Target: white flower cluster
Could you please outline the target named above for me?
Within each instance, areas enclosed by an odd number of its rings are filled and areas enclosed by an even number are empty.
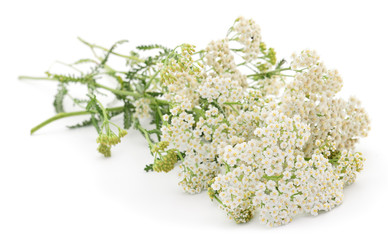
[[[353,183],[355,181],[356,177],[356,173],[362,171],[365,159],[365,158],[362,157],[362,153],[356,152],[357,153],[350,152],[346,150],[343,150],[340,155],[338,161],[333,164],[337,165],[336,169],[338,174],[340,178],[344,183],[348,185]]]
[[[243,17],[239,17],[236,21],[233,27],[234,32],[237,34],[238,42],[239,42],[244,46],[243,49],[244,56],[242,57],[247,61],[256,60],[260,52],[261,32],[259,25],[258,25],[251,19],[247,19]]]
[[[202,98],[206,99],[210,102],[213,102],[213,100],[217,100],[218,103],[222,104],[226,102],[241,102],[243,98],[243,89],[236,80],[235,82],[230,78],[226,78],[222,76],[218,76],[216,77],[208,77],[202,81],[197,91]]]
[[[348,102],[340,98],[335,98],[336,93],[340,91],[342,87],[342,80],[337,71],[333,70],[327,70],[323,63],[319,61],[319,58],[314,51],[305,50],[298,56],[294,55],[291,65],[293,69],[298,71],[293,79],[286,87],[281,102],[281,108],[288,116],[292,116],[296,114],[300,115],[303,121],[310,124],[312,129],[311,133],[312,135],[304,150],[307,155],[311,155],[314,150],[314,144],[316,140],[320,140],[325,141],[329,137],[336,147],[340,149],[352,149],[360,136],[365,137],[369,130],[369,119],[364,109],[360,107],[360,102],[352,96]],[[296,69],[301,68],[301,70]]]
[[[342,188],[343,184],[334,173],[333,167],[323,155],[314,154],[310,160],[306,161],[301,150],[309,137],[309,127],[301,122],[299,117],[290,118],[273,110],[258,129],[254,131],[256,137],[247,142],[225,147],[222,157],[226,167],[226,173],[216,177],[211,186],[214,196],[222,203],[221,207],[227,211],[230,216],[239,222],[248,221],[254,210],[259,209],[260,221],[271,226],[289,223],[293,217],[304,212],[317,215],[320,210],[329,210],[342,202],[343,194]]]
[[[264,96],[271,95],[278,95],[285,84],[284,83],[280,77],[276,76],[272,76],[271,78],[267,78],[263,79],[260,83],[261,84],[261,88],[260,90],[263,94]]]
[[[292,54],[292,59],[291,68],[295,70],[301,67],[302,68],[306,68],[312,66],[317,65],[318,62],[320,58],[315,50],[312,51],[307,49],[303,51],[298,55],[295,53]]]
[[[229,43],[228,39],[223,39],[215,41],[211,41],[208,45],[205,50],[206,52],[206,63],[213,68],[215,72],[222,73],[228,71],[232,71],[232,72],[237,70],[237,68],[236,64],[234,60],[234,57],[229,48]]]
[[[135,117],[140,118],[149,118],[151,117],[150,112],[151,112],[150,105],[151,102],[150,99],[145,98],[141,98],[134,102],[135,110]]]
[[[330,159],[330,163],[334,166],[336,174],[338,175],[340,180],[342,180],[345,185],[351,184],[355,181],[356,177],[356,173],[362,171],[365,159],[360,152],[355,152],[347,150],[337,151],[335,145],[334,147],[335,142],[331,141],[331,137],[329,137],[326,143],[317,140],[315,144],[318,148],[314,151],[317,153],[322,153],[326,158]]]
[[[369,130],[369,120],[359,101],[353,97],[346,101],[335,96],[341,90],[343,82],[337,71],[327,69],[315,51],[305,50],[298,55],[293,55],[290,67],[281,67],[285,62],[281,61],[276,64],[276,52],[261,41],[260,28],[251,20],[238,18],[228,34],[228,38],[211,42],[204,51],[195,52],[192,46],[183,45],[180,53],[165,61],[161,71],[161,79],[166,90],[165,99],[170,102],[170,115],[163,116],[162,141],[169,143],[168,150],[180,152],[180,184],[187,193],[198,193],[205,189],[236,222],[248,222],[257,212],[261,223],[271,226],[276,226],[288,223],[296,216],[304,213],[316,215],[321,211],[327,211],[342,203],[344,186],[354,182],[357,172],[361,171],[365,160],[360,153],[355,153],[353,147],[360,137],[365,137]],[[243,48],[231,49],[229,44],[237,41]],[[252,74],[243,75],[240,66],[254,71]],[[282,71],[293,72],[283,75]],[[243,62],[237,63],[238,58]]]
[[[203,78],[203,70],[201,65],[196,64],[192,56],[193,50],[194,52],[194,47],[190,45],[185,44],[181,46],[181,51],[180,55],[177,55],[177,58],[166,59],[167,63],[161,70],[161,79],[166,86],[168,90],[165,95],[165,99],[179,104],[184,104],[183,108],[185,109],[198,102],[198,95],[194,93],[200,83],[199,79]]]
[[[197,193],[206,187],[207,182],[214,178],[218,171],[219,166],[217,162],[215,161],[217,146],[220,142],[217,142],[227,136],[221,131],[226,128],[226,124],[222,124],[223,120],[223,116],[218,114],[217,108],[213,107],[204,113],[204,116],[199,118],[198,122],[195,122],[193,114],[182,112],[173,117],[170,124],[162,127],[163,137],[162,135],[162,140],[170,143],[170,148],[177,149],[180,151],[185,153],[185,158],[183,162],[180,166],[181,171],[179,175],[182,179],[180,183],[185,191],[191,193]],[[211,141],[213,137],[216,141]],[[217,126],[216,130],[213,129]]]
[[[256,127],[257,111],[244,111],[236,113],[232,110],[225,109],[222,114],[216,107],[212,106],[206,111],[199,108],[194,108],[192,113],[188,113],[184,111],[177,112],[172,118],[170,123],[165,122],[165,124],[162,128],[162,140],[170,143],[169,148],[178,150],[185,153],[185,157],[180,167],[181,171],[179,175],[181,178],[180,184],[187,193],[197,193],[207,188],[207,184],[220,172],[221,166],[217,158],[222,152],[224,146],[237,144],[247,140],[253,135],[253,131]],[[230,115],[225,113],[230,111]],[[199,121],[194,121],[196,117]],[[218,104],[215,100],[214,104]]]
[[[213,41],[209,43],[205,50],[206,54],[205,57],[207,65],[214,71],[211,75],[216,75],[221,74],[226,77],[228,77],[233,80],[239,82],[237,83],[243,87],[247,87],[247,80],[246,76],[242,74],[238,69],[234,59],[234,55],[232,53],[229,48],[229,43],[228,39],[222,39],[217,41]]]

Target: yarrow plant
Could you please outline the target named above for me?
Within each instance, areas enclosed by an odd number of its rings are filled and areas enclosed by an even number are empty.
[[[361,137],[366,137],[370,128],[369,118],[358,100],[352,97],[348,100],[337,97],[344,83],[337,70],[327,69],[315,51],[305,50],[291,56],[290,60],[278,60],[275,50],[268,47],[262,40],[260,27],[251,19],[238,17],[223,39],[212,41],[203,50],[196,50],[192,44],[182,44],[173,49],[158,45],[145,45],[137,47],[127,55],[116,52],[116,47],[126,41],[119,41],[108,49],[82,40],[93,52],[94,58],[83,59],[68,65],[76,74],[60,74],[47,72],[45,77],[19,77],[23,79],[42,79],[58,82],[58,92],[55,97],[54,104],[57,115],[32,128],[31,133],[56,120],[70,116],[89,115],[88,119],[70,128],[77,128],[92,125],[97,131],[98,151],[106,157],[111,156],[112,147],[118,144],[127,133],[125,129],[135,128],[146,138],[154,162],[145,166],[145,171],[166,172],[179,167],[179,184],[184,191],[193,194],[206,190],[209,195],[229,217],[239,223],[247,222],[257,215],[260,223],[270,226],[277,226],[291,222],[294,217],[305,214],[317,215],[323,211],[328,211],[343,202],[343,188],[354,182],[365,161],[361,153],[354,151],[355,145]],[[127,69],[121,72],[110,66],[110,57],[125,59]],[[86,85],[87,93],[79,98],[70,94],[72,84]],[[100,98],[111,93],[115,98],[113,107],[107,107]],[[80,110],[68,112],[64,110],[64,101],[71,101]],[[111,119],[121,114],[124,120],[122,126],[113,123]],[[101,80],[108,77],[117,87],[104,86]],[[152,121],[146,126],[141,123],[148,119]],[[79,70],[85,65],[89,67],[87,71]]]

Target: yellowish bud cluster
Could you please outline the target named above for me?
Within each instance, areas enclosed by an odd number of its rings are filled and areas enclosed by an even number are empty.
[[[277,60],[276,55],[276,53],[274,49],[273,48],[269,48],[268,51],[267,55],[269,59],[269,62],[273,65],[275,65]]]
[[[247,207],[249,208],[242,208],[238,207],[237,209],[228,212],[229,217],[233,219],[236,223],[245,223],[250,221],[253,217],[253,213],[255,209],[251,206]]]
[[[202,65],[197,66],[194,62],[192,56],[195,51],[195,46],[187,44],[183,44],[181,47],[181,54],[177,55],[177,58],[166,59],[167,63],[166,63],[164,68],[160,71],[161,79],[162,84],[171,84],[181,80],[182,77],[186,78],[187,76],[182,76],[188,73],[188,76],[194,76],[200,74]]]
[[[111,155],[111,146],[106,145],[102,144],[99,145],[97,150],[106,157],[110,157]]]
[[[176,150],[169,150],[166,155],[163,156],[159,159],[155,160],[153,167],[154,171],[159,172],[167,172],[171,171],[174,167],[174,166],[177,161],[177,155],[175,151]]]
[[[153,146],[152,151],[154,153],[161,151],[163,151],[169,146],[169,142],[165,141],[162,141],[158,143]]]
[[[127,133],[128,132],[122,129],[119,129],[118,135],[117,135],[111,131],[110,131],[106,134],[100,134],[97,139],[96,142],[99,143],[99,146],[97,150],[101,153],[106,157],[110,157],[111,155],[111,146],[113,146],[121,142],[121,138],[125,136]]]
[[[208,189],[208,194],[211,199],[213,199],[215,197],[216,193],[216,192],[211,186],[215,181],[214,177],[212,180],[208,181],[208,187],[207,191]]]

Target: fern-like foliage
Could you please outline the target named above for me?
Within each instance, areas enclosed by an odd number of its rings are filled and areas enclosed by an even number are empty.
[[[76,83],[87,84],[94,83],[94,81],[93,74],[89,74],[78,76],[73,75],[75,74],[52,74],[48,72],[46,72],[47,76],[51,78],[55,79],[62,83],[69,83],[71,82]]]
[[[276,66],[275,70],[276,69],[280,69],[286,62],[285,58],[284,60],[283,58],[282,60],[280,60]]]
[[[59,84],[57,94],[55,96],[53,104],[55,109],[56,113],[59,113],[64,112],[63,102],[64,98],[68,92],[68,91],[64,85],[65,84]]]
[[[109,50],[105,55],[105,56],[101,62],[100,65],[100,67],[104,66],[108,60],[110,55],[118,45],[128,42],[127,40],[122,40],[118,41],[112,45],[112,46]]]
[[[171,52],[172,50],[168,48],[158,44],[152,44],[150,45],[141,45],[136,47],[138,50],[147,51],[147,50],[160,49],[164,50],[166,52]]]
[[[125,101],[124,106],[124,125],[124,129],[129,129],[133,124],[133,122],[134,118],[132,109],[135,107],[128,101]]]
[[[153,171],[153,164],[149,164],[145,166],[144,170],[147,172]]]
[[[91,112],[91,122],[92,124],[96,129],[99,134],[101,130],[99,126],[99,119],[103,119],[104,118],[104,114],[103,111],[97,102],[96,96],[91,94],[89,94],[90,101],[88,103],[86,107],[86,110],[90,112]]]
[[[145,59],[143,63],[138,63],[133,65],[131,70],[127,72],[127,76],[128,80],[139,79],[139,74],[140,76],[144,73],[151,67],[154,67],[159,60],[170,54],[173,50],[158,44],[155,44],[151,45],[141,45],[136,47],[138,50],[145,51],[157,49],[163,50],[157,54],[153,56],[150,56]],[[131,54],[138,55],[137,53],[133,52]]]

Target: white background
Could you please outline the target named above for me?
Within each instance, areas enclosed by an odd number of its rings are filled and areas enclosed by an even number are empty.
[[[1,1],[0,6],[0,194],[0,239],[150,239],[156,237],[163,239],[225,238],[288,239],[299,238],[330,239],[387,235],[388,214],[387,193],[388,160],[387,155],[387,66],[388,62],[387,9],[383,1],[232,1],[196,1],[186,2],[154,1]],[[57,85],[49,82],[17,81],[17,75],[31,75],[40,76],[57,60],[68,62],[91,56],[89,50],[77,40],[77,36],[108,47],[117,40],[128,39],[132,47],[138,44],[162,43],[171,47],[187,41],[203,48],[209,40],[222,38],[236,17],[241,15],[253,18],[261,27],[264,42],[275,48],[280,56],[288,57],[292,52],[307,48],[316,49],[328,66],[338,69],[344,79],[343,96],[354,94],[362,101],[372,120],[372,132],[357,147],[367,158],[365,169],[354,184],[346,188],[344,203],[330,212],[314,217],[299,217],[289,225],[271,229],[260,225],[257,218],[247,224],[238,225],[226,218],[225,213],[209,200],[206,193],[195,195],[184,194],[177,185],[176,173],[163,174],[145,173],[142,168],[152,160],[144,140],[137,132],[131,131],[121,144],[113,149],[113,158],[106,159],[97,154],[94,128],[69,130],[65,126],[76,122],[80,119],[69,119],[55,122],[30,137],[29,129],[54,114],[52,103]]]

